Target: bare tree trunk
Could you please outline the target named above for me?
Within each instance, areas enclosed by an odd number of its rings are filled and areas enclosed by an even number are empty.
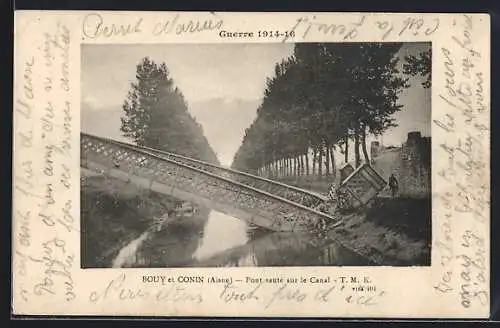
[[[297,155],[296,160],[297,160],[297,164],[298,176],[300,177],[302,173],[301,170],[302,172],[301,159],[301,155],[299,155],[301,154]]]
[[[302,155],[299,156],[300,164],[300,175],[303,176],[304,174],[304,159]]]
[[[316,150],[313,150],[313,154],[312,171],[312,175],[315,176],[316,174],[316,167],[317,155]]]
[[[356,129],[355,136],[355,143],[354,147],[355,155],[355,163],[356,167],[359,167],[360,165],[360,154],[359,150],[360,142],[359,131],[360,130]]]
[[[345,149],[344,156],[345,164],[347,164],[349,160],[349,139],[347,134],[346,133],[345,140]]]
[[[310,171],[309,160],[308,151],[304,154],[305,158],[306,172],[307,177],[309,174],[310,176]]]
[[[323,172],[322,173],[323,157],[323,150],[320,146],[319,152],[318,169],[318,173],[319,179],[321,179]]]
[[[332,168],[332,173],[335,179],[337,174],[336,169],[337,171],[335,160],[335,153],[334,155],[335,148],[333,145],[330,149],[330,157]]]
[[[370,161],[367,149],[366,140],[366,131],[367,130],[363,129],[362,136],[362,149],[364,156],[366,164],[367,163],[371,162]]]
[[[325,148],[325,154],[326,174],[327,176],[330,175],[330,149],[328,145]]]
[[[300,174],[301,176],[305,175],[304,164],[304,154],[300,154],[299,156],[300,168]]]
[[[301,168],[300,163],[301,165],[300,160],[300,155],[298,155],[296,156],[297,168],[297,176],[300,176],[301,174]]]

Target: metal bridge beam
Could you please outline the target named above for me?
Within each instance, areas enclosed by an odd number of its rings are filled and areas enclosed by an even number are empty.
[[[100,138],[81,134],[81,166],[97,171],[104,171],[109,175],[121,180],[127,181],[155,191],[198,204],[233,216],[262,227],[277,231],[308,231],[320,219],[334,220],[331,216],[294,202],[289,199],[275,195],[238,181],[233,181],[225,175],[218,172],[210,172],[178,161],[138,147],[125,144],[116,143]]]

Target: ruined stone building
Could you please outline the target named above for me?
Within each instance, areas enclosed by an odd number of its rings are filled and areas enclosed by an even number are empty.
[[[431,190],[431,141],[430,137],[422,137],[420,132],[409,132],[407,140],[401,147],[384,147],[377,141],[371,142],[371,164],[382,177],[387,181],[392,172],[396,177],[399,183],[399,197],[429,197]],[[379,195],[384,196],[389,196],[389,190],[387,186]]]

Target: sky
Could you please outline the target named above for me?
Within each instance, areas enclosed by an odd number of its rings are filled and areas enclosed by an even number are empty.
[[[217,154],[222,164],[229,166],[242,140],[244,132],[256,116],[256,110],[261,101],[265,87],[266,78],[274,75],[274,64],[293,54],[293,43],[277,43],[253,44],[170,44],[148,45],[82,45],[82,130],[99,135],[115,138],[119,135],[119,124],[122,104],[130,87],[130,83],[135,80],[136,66],[145,55],[158,62],[165,62],[176,85],[184,95],[191,113],[203,127],[205,135]],[[392,129],[385,134],[382,141],[386,145],[398,145],[405,141],[407,133],[414,130],[420,131],[425,135],[430,135],[430,89],[423,89],[418,79],[412,79],[410,88],[404,91],[399,102],[405,107],[396,116],[398,127]],[[400,51],[400,55],[415,54],[429,46],[427,45],[414,43],[405,45]]]
[[[117,102],[121,104],[129,88],[130,84],[135,78],[135,67],[145,55],[158,62],[165,62],[175,83],[183,93],[189,102],[196,102],[220,97],[227,98],[260,99],[265,87],[265,80],[274,70],[275,63],[292,54],[293,50],[293,44],[244,44],[240,45],[220,44],[171,44],[167,45],[83,45],[82,64],[83,100],[98,105],[113,105]]]

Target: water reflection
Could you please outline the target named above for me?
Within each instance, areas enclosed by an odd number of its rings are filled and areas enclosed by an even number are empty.
[[[214,267],[236,267],[259,266],[322,266],[335,265],[354,266],[373,265],[367,259],[356,254],[331,240],[305,233],[300,234],[288,232],[274,232],[249,242],[244,245],[220,252],[209,258],[184,264],[187,266]]]
[[[245,244],[249,239],[247,232],[248,227],[245,221],[243,221],[216,211],[212,211],[209,216],[207,223],[205,224],[203,238],[199,247],[194,254],[195,259],[200,260],[211,256],[221,251]]]
[[[137,249],[136,261],[130,266],[137,267],[175,267],[188,260],[192,259],[195,252],[199,247],[204,236],[204,228],[208,220],[210,211],[202,209],[196,215],[190,216],[175,217],[164,224],[161,230],[154,229],[150,231],[148,236]]]
[[[264,231],[250,227],[245,222],[218,212],[206,210],[193,217],[180,217],[170,222],[160,231],[152,230],[148,232],[147,237],[141,236],[138,242],[133,242],[119,253],[122,258],[115,259],[115,265],[139,267],[241,267],[264,266],[284,266],[371,265],[369,261],[329,239],[306,233],[278,232]],[[133,246],[137,249],[135,255],[132,250]]]

